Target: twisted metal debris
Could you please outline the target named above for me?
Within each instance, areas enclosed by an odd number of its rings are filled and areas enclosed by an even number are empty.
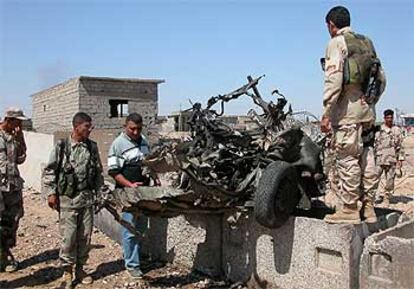
[[[111,197],[106,198],[105,205],[118,210],[141,211],[147,214],[155,214],[163,216],[170,216],[182,213],[197,212],[221,212],[225,209],[243,208],[254,205],[256,192],[260,184],[261,176],[270,164],[277,162],[287,163],[294,171],[293,181],[288,184],[284,192],[268,192],[276,197],[285,194],[294,194],[282,197],[295,201],[279,201],[278,205],[285,215],[293,210],[300,198],[296,192],[300,188],[302,195],[307,197],[320,194],[320,182],[322,170],[319,147],[301,129],[302,124],[295,119],[290,105],[287,111],[283,110],[287,104],[286,98],[276,90],[272,93],[278,95],[276,103],[264,101],[257,87],[260,77],[254,79],[249,76],[247,84],[227,94],[210,97],[204,109],[201,103],[194,103],[190,109],[191,115],[188,122],[191,129],[191,139],[180,143],[172,143],[157,147],[151,155],[145,159],[144,164],[151,173],[164,173],[174,171],[183,172],[179,188],[143,187],[131,190],[127,189],[112,192]],[[239,99],[241,97],[248,97],[260,108],[261,112],[250,110],[249,115],[256,124],[257,128],[250,130],[235,130],[219,119],[224,113],[225,103]],[[219,106],[219,111],[215,110],[215,106]],[[296,183],[296,175],[300,176]],[[284,206],[290,207],[285,210]]]

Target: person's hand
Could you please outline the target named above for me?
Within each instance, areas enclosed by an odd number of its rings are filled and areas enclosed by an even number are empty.
[[[47,200],[48,202],[49,207],[55,210],[58,210],[59,205],[59,201],[57,195],[55,194],[51,194],[53,195],[49,195]]]
[[[328,117],[322,117],[320,124],[321,132],[325,133],[329,133],[331,130],[331,125],[330,121]]]
[[[398,160],[396,164],[396,167],[400,169],[401,167],[402,169],[402,163],[403,161],[402,160]]]
[[[133,182],[135,183],[131,183],[130,186],[132,188],[136,188],[140,186],[143,186],[143,183],[141,182]]]
[[[23,131],[22,126],[20,123],[18,126],[17,124],[14,128],[14,130],[13,130],[15,135],[17,136],[21,136],[23,135]]]
[[[154,186],[161,186],[161,182],[159,178],[158,177],[154,179]]]

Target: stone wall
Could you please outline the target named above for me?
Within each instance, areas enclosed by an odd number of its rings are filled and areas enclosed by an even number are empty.
[[[79,89],[80,95],[80,110],[87,112],[92,116],[96,128],[101,128],[112,129],[121,128],[125,121],[125,117],[111,117],[109,100],[124,100],[128,101],[128,113],[136,112],[141,114],[144,120],[144,124],[148,124],[151,121],[155,120],[158,110],[157,102],[158,98],[157,82],[141,82],[125,80],[102,79],[86,78],[82,77]]]
[[[34,130],[44,133],[52,133],[58,130],[70,129],[73,115],[79,110],[79,78],[75,78],[59,84],[35,94],[32,97],[32,117]]]
[[[72,118],[76,112],[81,111],[85,112],[91,115],[96,128],[113,129],[117,129],[121,128],[128,113],[137,112],[143,116],[144,124],[147,124],[154,120],[158,112],[158,84],[164,81],[158,80],[124,79],[97,77],[88,77],[82,76],[67,81],[40,92],[33,95],[32,103],[33,109],[33,128],[37,131],[43,133],[54,133],[55,131],[70,130]],[[128,110],[125,115],[119,116],[114,116],[111,112],[111,108],[110,101],[123,101],[127,102]]]
[[[27,147],[27,156],[26,160],[23,164],[19,166],[19,170],[22,176],[25,181],[25,186],[31,187],[37,190],[37,191],[41,191],[41,178],[42,170],[46,164],[49,158],[50,151],[52,150],[54,143],[54,136],[52,135],[30,132],[25,131],[24,134]]]

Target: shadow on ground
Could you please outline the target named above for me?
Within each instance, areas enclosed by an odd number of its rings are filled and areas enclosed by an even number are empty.
[[[4,289],[9,288],[20,288],[24,286],[31,287],[47,284],[59,278],[62,274],[62,270],[53,266],[49,266],[28,274],[31,274],[14,280],[8,281],[0,281],[0,288]],[[25,269],[40,263],[46,262],[58,259],[59,251],[57,248],[52,250],[48,250],[24,260],[19,263],[19,270]],[[7,272],[2,274],[8,274]]]
[[[57,249],[52,249],[54,250],[49,250],[42,252],[42,253],[24,260],[23,261],[19,263],[19,269],[24,269],[40,263],[58,259],[59,255],[59,250]]]
[[[413,201],[414,199],[412,197],[404,196],[392,196],[390,199],[390,203],[393,204],[402,203],[406,204]]]
[[[5,289],[20,288],[24,286],[29,287],[33,287],[47,284],[58,279],[63,273],[61,268],[57,268],[52,266],[47,267],[43,268],[34,272],[27,276],[22,277],[14,280],[8,281],[0,281],[0,288]]]
[[[122,258],[117,260],[105,263],[99,265],[96,269],[91,275],[94,280],[98,280],[106,277],[107,276],[115,274],[120,272],[124,270],[123,262]]]

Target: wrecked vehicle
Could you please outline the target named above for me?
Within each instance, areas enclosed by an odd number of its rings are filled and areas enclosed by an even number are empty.
[[[204,109],[201,103],[196,103],[188,110],[192,113],[188,123],[191,129],[191,139],[160,145],[144,160],[143,165],[152,173],[180,172],[180,183],[175,187],[146,187],[118,189],[103,194],[103,206],[109,209],[111,213],[126,211],[168,217],[189,213],[211,213],[238,212],[253,209],[256,220],[265,227],[274,228],[281,226],[298,206],[302,208],[310,208],[310,198],[320,196],[323,191],[324,179],[321,160],[321,146],[314,140],[318,138],[307,135],[301,128],[301,124],[294,119],[291,108],[284,112],[287,101],[276,89],[272,94],[278,94],[276,103],[265,101],[260,94],[257,86],[261,77],[254,79],[249,76],[247,84],[232,92],[210,98]],[[255,129],[241,130],[232,128],[220,119],[224,112],[224,105],[241,97],[249,97],[261,109],[261,113],[251,110],[248,114],[255,124]],[[219,111],[212,108],[219,106]]]

